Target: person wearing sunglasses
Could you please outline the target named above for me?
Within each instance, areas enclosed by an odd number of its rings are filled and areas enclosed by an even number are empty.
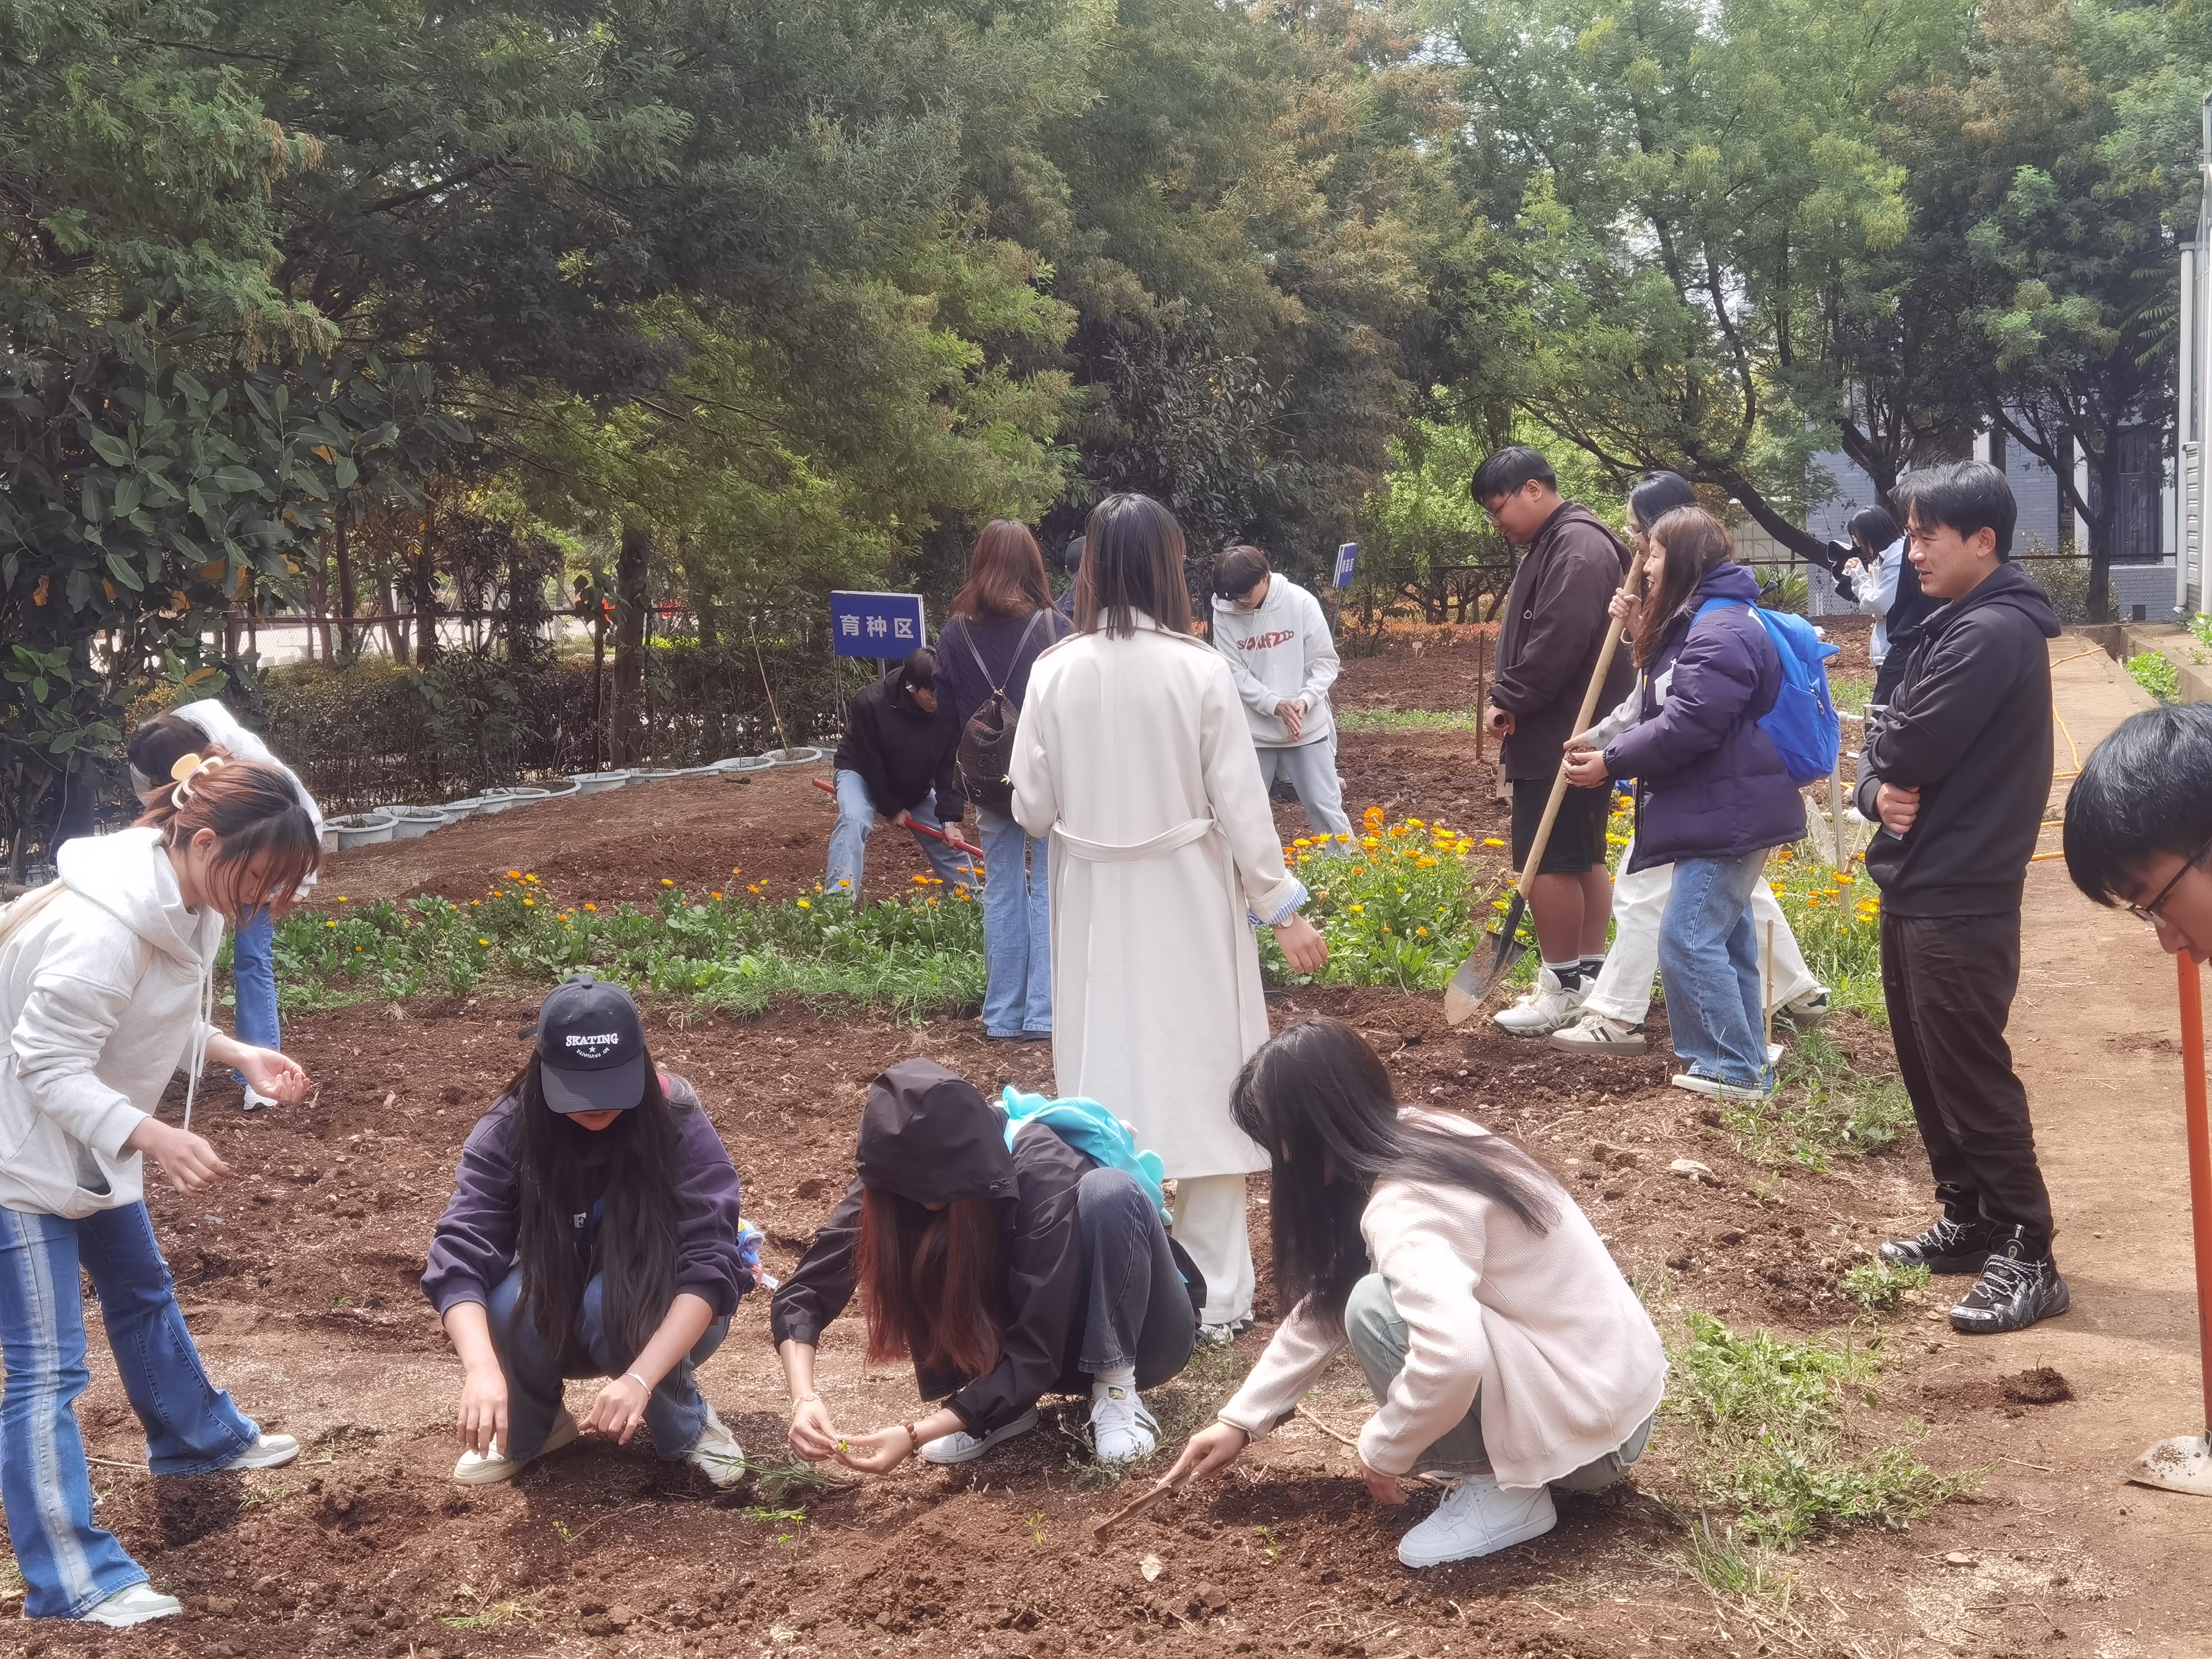
[[[2063,845],[2069,873],[2081,891],[2101,905],[2123,908],[2154,930],[2162,948],[2170,954],[2186,952],[2201,965],[2212,955],[2212,704],[2159,708],[2134,716],[2114,731],[2090,756],[2068,795]]]
[[[1865,852],[1866,870],[1881,890],[1881,939],[1883,990],[1899,1066],[1929,1160],[1942,1216],[1917,1236],[1880,1246],[1885,1263],[1977,1278],[1949,1313],[1953,1328],[1972,1335],[2016,1331],[2068,1310],[2071,1295],[2051,1252],[2056,1224],[2035,1151],[2027,1092],[2014,1068],[2005,1032],[2020,975],[2023,884],[2045,814],[2053,769],[2049,642],[2061,629],[2045,593],[2008,558],[2017,507],[2001,471],[1971,461],[1907,475],[1895,491],[1923,592],[1937,603],[1909,653],[1885,720],[1869,728],[1856,793],[1859,811],[1881,826]]]

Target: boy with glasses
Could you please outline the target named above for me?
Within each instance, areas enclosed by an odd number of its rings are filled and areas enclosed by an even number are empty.
[[[1886,720],[1869,733],[1856,792],[1859,811],[1881,824],[1864,859],[1882,894],[1881,956],[1885,994],[1899,1064],[1930,1161],[1943,1217],[1916,1237],[1881,1245],[1884,1262],[1978,1277],[1950,1313],[1952,1327],[1966,1334],[2012,1332],[2067,1310],[2070,1296],[2051,1255],[2053,1218],[2034,1149],[2027,1094],[2014,1069],[2004,1032],[2020,976],[2021,893],[2053,779],[2049,640],[2060,626],[2044,592],[2008,559],[2016,507],[2002,472],[1981,462],[1909,474],[1895,492],[1923,592],[1936,603],[1909,656]]]

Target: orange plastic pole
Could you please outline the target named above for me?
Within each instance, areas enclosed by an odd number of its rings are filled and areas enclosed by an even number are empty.
[[[2197,964],[2185,950],[2176,954],[2179,989],[2200,1343],[2200,1361],[2209,1442],[2212,1440],[2212,1122],[2209,1122],[2203,1011]]]

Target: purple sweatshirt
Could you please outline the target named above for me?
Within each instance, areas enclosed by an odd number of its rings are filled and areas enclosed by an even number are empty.
[[[490,1291],[515,1266],[519,1224],[519,1176],[514,1152],[515,1100],[505,1097],[474,1127],[464,1145],[453,1196],[434,1233],[422,1287],[441,1316],[455,1304],[471,1301],[489,1305]],[[728,1317],[754,1280],[739,1259],[740,1182],[729,1157],[688,1080],[663,1073],[663,1088],[679,1111],[682,1170],[669,1199],[679,1216],[675,1291],[696,1294],[708,1303],[717,1318]]]

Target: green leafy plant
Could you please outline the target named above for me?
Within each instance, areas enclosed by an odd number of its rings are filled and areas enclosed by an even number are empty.
[[[1328,940],[1331,957],[1318,982],[1356,986],[1386,986],[1406,991],[1440,989],[1479,937],[1469,908],[1480,860],[1503,848],[1503,841],[1478,839],[1415,817],[1387,823],[1381,808],[1370,806],[1355,834],[1298,838],[1285,849],[1286,859],[1312,894],[1307,913]],[[1271,934],[1262,932],[1262,965],[1275,983],[1293,979]]]
[[[1894,1075],[1868,1078],[1856,1073],[1826,1034],[1816,1029],[1802,1032],[1785,1048],[1778,1091],[1770,1101],[1729,1101],[1722,1105],[1719,1122],[1748,1158],[1770,1166],[1788,1163],[1816,1171],[1827,1170],[1833,1156],[1862,1157],[1894,1141],[1912,1122],[1910,1100]]]
[[[1686,1550],[1662,1559],[1698,1581],[1718,1600],[1760,1604],[1779,1613],[1787,1610],[1796,1574],[1782,1568],[1780,1553],[1771,1545],[1759,1540],[1740,1546],[1730,1527],[1716,1537],[1709,1515],[1701,1512],[1691,1528]]]
[[[1764,873],[1813,974],[1830,988],[1832,1005],[1853,1008],[1880,1022],[1887,1022],[1880,980],[1880,893],[1847,846],[1845,867],[1838,870],[1832,862],[1834,848],[1818,839],[1778,849],[1767,862]]]
[[[1844,1294],[1870,1312],[1895,1309],[1908,1293],[1925,1289],[1931,1282],[1931,1269],[1924,1263],[1896,1267],[1875,1257],[1852,1263],[1841,1276],[1838,1285]]]
[[[1034,1545],[1042,1547],[1047,1541],[1047,1534],[1044,1514],[1041,1511],[1031,1513],[1026,1522]]]
[[[2180,693],[2178,668],[2162,652],[2154,650],[2140,653],[2126,660],[2126,672],[2137,684],[2160,702],[2171,703],[2179,701]]]

